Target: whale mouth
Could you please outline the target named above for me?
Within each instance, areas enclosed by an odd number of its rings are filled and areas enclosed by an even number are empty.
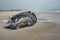
[[[10,24],[6,24],[5,27],[5,28],[10,29],[16,29],[16,24],[14,23],[8,23]]]

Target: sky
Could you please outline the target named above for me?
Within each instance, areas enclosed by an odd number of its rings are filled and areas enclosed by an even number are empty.
[[[39,10],[43,11],[47,10],[48,11],[49,10],[53,10],[60,9],[60,0],[0,0],[0,9],[16,9],[29,10]]]

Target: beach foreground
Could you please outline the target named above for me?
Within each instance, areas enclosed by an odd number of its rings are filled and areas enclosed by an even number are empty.
[[[5,22],[8,18],[10,15],[16,15],[14,14],[21,12],[19,11],[0,11],[0,40],[60,40],[60,30],[59,32],[60,28],[60,20],[59,22],[60,18],[60,13],[56,12],[58,13],[36,13],[37,19],[38,17],[38,22],[33,26],[29,27],[21,28],[14,30],[6,29],[4,28]]]

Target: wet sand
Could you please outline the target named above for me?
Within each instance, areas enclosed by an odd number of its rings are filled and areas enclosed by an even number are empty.
[[[0,40],[60,40],[60,14],[58,13],[36,13],[37,19],[38,17],[38,22],[33,26],[30,27],[20,28],[16,30],[5,29],[4,27],[5,23],[4,21],[3,23],[3,20],[7,20],[9,18],[7,17],[11,15],[15,15],[15,14],[20,12],[18,11],[11,11],[13,12],[9,11],[8,12],[6,11],[1,11],[0,14]],[[49,22],[49,20],[50,20],[50,21]]]

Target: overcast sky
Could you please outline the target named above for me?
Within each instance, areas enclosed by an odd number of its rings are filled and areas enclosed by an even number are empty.
[[[60,0],[0,0],[0,9],[16,9],[29,10],[51,10],[56,9],[60,9]]]

